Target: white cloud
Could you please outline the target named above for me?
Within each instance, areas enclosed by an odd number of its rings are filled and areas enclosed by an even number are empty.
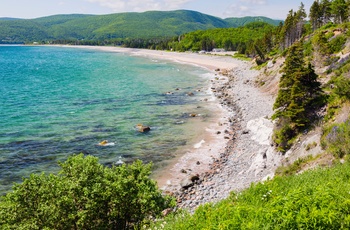
[[[238,3],[232,4],[230,5],[223,14],[223,17],[234,17],[253,16],[262,16],[258,13],[259,6],[267,5],[268,4],[268,0],[240,0],[236,2]]]
[[[195,0],[86,0],[86,1],[100,4],[101,6],[109,8],[116,12],[127,11],[136,11],[141,12],[139,11],[158,10],[171,10],[178,9],[185,4]]]
[[[254,4],[263,5],[267,4],[267,0],[240,0],[240,2],[251,4]]]

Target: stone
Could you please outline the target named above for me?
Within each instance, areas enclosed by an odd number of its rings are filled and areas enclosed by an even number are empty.
[[[170,208],[164,210],[163,209],[162,214],[164,217],[170,214],[170,212],[171,214],[173,210]]]
[[[141,124],[137,124],[139,125],[136,125],[136,127],[140,133],[141,132],[144,133],[144,132],[148,132],[152,129],[148,126],[145,126]]]
[[[187,189],[193,186],[194,185],[193,181],[189,178],[185,178],[181,180],[180,185],[183,189]]]

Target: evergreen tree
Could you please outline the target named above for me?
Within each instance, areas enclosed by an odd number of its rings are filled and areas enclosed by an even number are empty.
[[[321,0],[320,7],[321,12],[322,16],[321,17],[322,25],[324,25],[331,21],[331,2],[328,0]]]
[[[312,26],[313,30],[317,30],[322,24],[322,19],[321,21],[322,15],[322,13],[321,8],[319,2],[320,1],[314,1],[310,9],[310,15],[309,13],[310,22]]]
[[[301,38],[304,32],[304,29],[305,19],[307,15],[305,11],[304,5],[302,2],[298,10],[299,11],[295,12],[292,10],[290,10],[288,15],[285,21],[285,23],[280,33],[284,39],[283,40],[282,49],[285,49],[291,46],[293,43]]]
[[[348,4],[344,1],[346,0],[333,0],[331,4],[331,12],[335,23],[343,23],[347,21],[349,14],[349,9]]]
[[[323,94],[321,89],[320,84],[317,80],[317,75],[312,68],[311,64],[305,65],[304,60],[302,42],[296,42],[290,49],[286,59],[284,68],[282,69],[283,74],[280,80],[280,88],[274,106],[275,114],[273,115],[273,119],[277,119],[276,128],[274,135],[274,140],[277,145],[279,150],[283,152],[287,150],[291,145],[295,136],[311,124],[314,119],[315,111],[322,105],[321,100]]]

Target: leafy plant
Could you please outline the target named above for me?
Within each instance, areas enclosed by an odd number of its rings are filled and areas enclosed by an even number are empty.
[[[160,215],[161,211],[168,207],[172,207],[174,203],[171,198],[162,196],[156,185],[155,181],[149,179],[151,164],[143,165],[141,161],[137,161],[130,165],[109,168],[99,164],[96,157],[89,156],[85,157],[81,154],[67,158],[67,162],[59,163],[61,169],[58,175],[33,174],[22,183],[14,186],[13,191],[0,199],[0,229],[130,229],[136,227],[149,218]]]
[[[345,156],[350,154],[350,119],[345,122],[340,124],[334,124],[324,129],[322,139],[322,147],[325,148],[336,157],[341,158]]]

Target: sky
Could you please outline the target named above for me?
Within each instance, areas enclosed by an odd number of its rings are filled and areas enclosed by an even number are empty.
[[[181,9],[192,10],[222,18],[250,16],[264,16],[275,19],[285,19],[290,9],[297,10],[303,1],[307,14],[310,7],[314,0],[305,0],[301,1],[289,0],[0,0],[0,17],[25,18],[27,19],[59,14],[71,14],[75,13],[82,14],[107,14],[123,12],[141,12],[153,10],[157,10],[164,11]]]

